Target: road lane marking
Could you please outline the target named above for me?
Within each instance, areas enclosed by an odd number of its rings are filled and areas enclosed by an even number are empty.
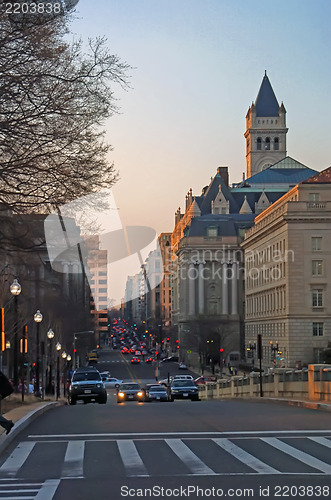
[[[194,475],[215,475],[215,472],[211,469],[195,455],[189,447],[179,439],[165,439],[165,441],[172,450],[182,461],[190,470]]]
[[[6,476],[14,476],[27,460],[34,447],[37,442],[30,442],[26,441],[19,444],[5,462],[4,462],[0,468],[1,476],[3,472]]]
[[[49,480],[46,480],[43,484],[36,497],[35,496],[35,500],[52,500],[55,494],[60,483],[60,479],[53,479]]]
[[[326,447],[331,448],[331,441],[329,439],[322,437],[311,437],[307,438],[322,445]]]
[[[259,473],[268,474],[280,474],[280,471],[277,470],[261,461],[252,455],[236,445],[227,439],[214,438],[213,441],[220,447],[237,459],[254,470]]]
[[[117,444],[122,461],[129,477],[148,477],[149,475],[145,466],[137,450],[133,440],[125,440],[121,441],[117,441]]]
[[[256,437],[270,434],[275,435],[282,435],[287,436],[291,434],[295,435],[312,434],[331,434],[331,430],[322,430],[318,430],[278,431],[273,430],[267,431],[206,431],[178,432],[125,432],[105,433],[83,434],[54,434],[30,435],[27,437],[32,439],[49,438],[61,438],[65,439],[70,438],[99,437],[122,437],[145,436],[223,436],[249,436]]]
[[[331,466],[328,464],[300,450],[283,442],[276,438],[261,438],[261,440],[272,446],[277,449],[306,464],[307,465],[327,474],[331,474]]]
[[[77,441],[69,441],[67,447],[62,470],[62,477],[83,477],[83,466],[85,445],[85,441],[79,440]]]

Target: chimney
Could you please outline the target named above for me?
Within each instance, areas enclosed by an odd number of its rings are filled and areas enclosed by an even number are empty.
[[[228,167],[226,166],[222,166],[224,167],[219,167],[217,168],[217,172],[222,178],[226,186],[229,186],[229,180]]]

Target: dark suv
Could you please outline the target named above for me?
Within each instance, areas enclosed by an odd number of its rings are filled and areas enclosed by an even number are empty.
[[[174,379],[171,384],[170,391],[170,400],[174,402],[174,399],[190,399],[193,401],[199,401],[199,393],[198,388],[195,384],[193,380]]]
[[[100,404],[106,404],[107,400],[107,393],[99,372],[96,368],[87,367],[76,369],[73,375],[69,389],[68,399],[69,405],[75,405],[78,399],[86,403],[94,401]]]

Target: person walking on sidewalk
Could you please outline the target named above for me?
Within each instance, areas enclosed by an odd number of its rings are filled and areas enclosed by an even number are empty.
[[[1,400],[5,398],[10,395],[13,391],[13,388],[11,384],[5,375],[0,371],[0,398]],[[6,434],[10,434],[9,433],[14,425],[12,421],[7,419],[1,415],[0,416],[0,425],[4,428],[6,429]]]

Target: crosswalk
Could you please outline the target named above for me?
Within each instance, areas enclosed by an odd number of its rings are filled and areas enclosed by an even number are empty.
[[[306,474],[304,475],[331,474],[331,435],[283,435],[275,438],[272,434],[255,436],[253,435],[224,437],[221,433],[212,435],[197,432],[196,435],[168,435],[164,437],[158,434],[130,435],[123,437],[107,435],[67,438],[60,436],[35,438],[31,436],[16,447],[0,466],[0,492],[4,481],[32,479],[36,481],[56,480],[74,478],[119,476],[127,477],[182,476],[249,475]],[[53,477],[48,477],[51,469]]]

